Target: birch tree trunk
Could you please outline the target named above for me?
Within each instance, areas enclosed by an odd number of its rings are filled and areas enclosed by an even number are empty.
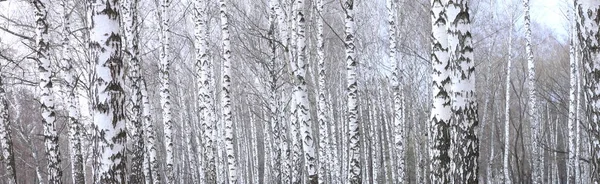
[[[278,2],[275,0],[269,0],[269,30],[268,34],[269,38],[270,53],[269,74],[270,79],[269,94],[270,125],[272,137],[272,147],[273,153],[271,153],[272,164],[271,168],[273,172],[273,177],[271,181],[275,183],[281,182],[281,178],[282,168],[286,168],[281,166],[282,164],[282,153],[281,144],[282,146],[280,127],[281,126],[279,122],[283,120],[278,119],[279,113],[279,97],[277,93],[277,85],[278,81],[277,70],[277,44],[275,38],[275,29],[277,16],[278,16],[276,11]],[[285,26],[284,24],[279,26]]]
[[[471,24],[469,12],[468,0],[457,0],[455,1],[448,1],[447,11],[448,19],[448,45],[450,64],[452,69],[451,80],[452,80],[451,95],[452,109],[451,132],[453,139],[452,149],[456,157],[454,160],[456,167],[452,169],[456,172],[454,182],[459,183],[478,183],[478,164],[477,160],[479,156],[479,141],[476,132],[477,127],[479,123],[477,112],[477,107],[475,77],[475,65],[473,59],[473,48],[470,28]]]
[[[120,29],[119,23],[120,13],[118,8],[120,7],[118,0],[96,0],[92,2],[91,14],[90,20],[92,20],[90,38],[92,51],[96,55],[94,60],[96,65],[94,69],[97,76],[96,81],[93,87],[95,95],[94,116],[94,124],[98,130],[98,142],[100,150],[100,168],[98,168],[99,183],[126,183],[126,159],[125,155],[126,131],[125,126],[124,103],[125,99],[123,87],[124,74],[122,57],[121,52],[122,44],[122,40],[119,33]]]
[[[58,141],[58,134],[55,123],[55,108],[53,96],[53,81],[52,83],[53,73],[50,60],[49,43],[50,45],[48,31],[49,27],[47,18],[48,14],[47,6],[51,3],[43,0],[32,0],[31,2],[35,8],[36,38],[35,59],[37,63],[39,72],[39,86],[41,90],[40,98],[41,108],[42,123],[44,126],[44,142],[46,150],[46,156],[48,160],[48,183],[52,184],[57,183],[61,183],[62,171],[60,164],[61,164],[61,159]]]
[[[76,90],[77,81],[75,72],[73,66],[74,62],[70,55],[72,51],[69,36],[71,34],[70,27],[70,13],[69,15],[70,6],[72,6],[71,1],[67,0],[61,0],[62,14],[62,30],[61,34],[63,43],[62,44],[62,55],[63,73],[65,81],[65,85],[68,96],[67,100],[68,110],[69,140],[71,167],[71,178],[73,183],[85,183],[84,162],[82,152],[82,140],[83,136],[82,134],[83,128],[79,119],[79,106],[76,94],[77,88]]]
[[[231,49],[229,28],[228,15],[226,0],[220,0],[220,9],[221,31],[222,40],[223,48],[223,53],[224,59],[222,65],[221,80],[222,92],[221,97],[222,115],[222,119],[224,123],[225,144],[229,181],[230,184],[237,184],[237,177],[236,160],[234,151],[233,136],[233,128],[230,91],[231,89]]]
[[[138,17],[138,8],[139,0],[126,0],[124,3],[125,33],[127,40],[127,49],[129,54],[131,71],[129,77],[131,81],[131,97],[130,97],[132,108],[131,122],[133,125],[133,130],[130,131],[132,140],[129,142],[133,142],[131,150],[131,173],[128,174],[130,183],[142,183],[144,180],[143,166],[144,158],[144,131],[142,115],[142,96],[140,87],[141,83],[140,66],[141,63],[139,53],[139,29],[140,27]]]
[[[318,175],[321,176],[317,179],[319,184],[323,184],[327,182],[327,177],[328,169],[327,165],[328,159],[333,159],[327,157],[327,144],[328,136],[327,131],[328,125],[328,121],[326,113],[327,109],[326,104],[326,82],[325,84],[326,76],[325,59],[324,42],[324,38],[323,36],[324,32],[323,25],[324,27],[323,6],[323,0],[317,0],[316,4],[317,16],[317,68],[318,76],[317,83],[318,81],[317,100],[317,115],[319,126],[319,151],[318,156],[319,160]]]
[[[2,80],[3,75],[0,75],[0,144],[2,147],[1,160],[3,164],[6,171],[6,176],[7,174],[6,180],[7,184],[16,184],[17,178],[16,176],[14,152],[13,151],[13,145],[11,133],[11,124],[9,116],[9,110],[8,101],[6,96],[6,92]]]
[[[578,160],[578,141],[576,138],[577,136],[575,131],[578,129],[579,125],[576,112],[577,91],[578,74],[576,50],[577,40],[576,42],[575,19],[576,15],[577,14],[573,13],[570,21],[571,23],[570,28],[571,32],[570,49],[570,79],[569,102],[568,127],[568,151],[567,174],[567,183],[579,183],[578,174],[579,167]]]
[[[354,10],[354,0],[346,0],[343,5],[345,9],[345,45],[346,65],[347,95],[348,135],[349,139],[348,143],[349,153],[348,159],[349,165],[348,174],[347,176],[348,180],[347,182],[352,184],[361,183],[361,166],[360,159],[361,155],[360,144],[360,125],[358,121],[358,91],[356,75],[357,75],[356,68],[357,64],[355,54],[355,48],[354,39],[355,35]]]
[[[528,63],[528,87],[529,99],[528,103],[529,109],[528,115],[530,123],[531,129],[531,139],[532,143],[531,147],[532,153],[532,182],[535,184],[542,182],[542,171],[541,160],[542,158],[539,154],[538,142],[539,134],[539,114],[537,104],[537,94],[535,84],[536,86],[535,71],[535,66],[531,44],[531,35],[529,5],[529,0],[523,0],[524,7],[525,11],[525,19],[524,17],[525,25],[526,51]]]
[[[200,117],[200,123],[203,130],[203,140],[204,144],[203,149],[206,162],[206,178],[208,183],[212,183],[216,182],[216,171],[214,151],[213,126],[214,128],[213,113],[212,105],[213,107],[212,92],[210,91],[211,77],[212,63],[209,62],[208,53],[208,34],[207,17],[208,15],[206,11],[207,7],[207,1],[201,0],[194,0],[194,22],[195,30],[194,28],[196,51],[196,67],[199,78],[198,85],[198,101]]]
[[[451,89],[450,72],[448,67],[450,63],[448,52],[448,36],[446,32],[446,8],[447,0],[431,0],[432,39],[432,62],[433,72],[432,76],[433,88],[433,105],[431,113],[430,139],[432,145],[430,147],[430,179],[432,182],[447,183],[451,182],[450,157],[449,153],[450,145],[450,129],[449,125],[452,112],[450,104],[451,104]]]
[[[151,117],[151,108],[145,81],[143,78],[140,78],[141,85],[142,107],[142,115],[143,119],[142,121],[144,128],[143,134],[146,139],[145,144],[146,155],[148,155],[148,161],[150,165],[150,170],[151,180],[153,184],[157,184],[161,183],[160,180],[159,167],[159,163],[157,159],[156,134],[154,126]]]
[[[318,183],[317,162],[315,151],[314,139],[312,133],[310,109],[308,97],[306,78],[306,71],[308,67],[308,62],[306,58],[306,35],[305,31],[306,27],[305,12],[305,0],[297,0],[297,9],[296,13],[297,29],[297,56],[295,76],[296,77],[295,94],[297,109],[297,117],[300,124],[302,147],[305,167],[308,175],[308,183],[314,184]]]
[[[398,62],[396,56],[396,43],[397,45],[396,36],[396,32],[397,28],[396,24],[397,14],[396,16],[397,8],[394,0],[387,0],[388,22],[389,40],[390,44],[389,49],[389,61],[392,67],[392,71],[391,82],[393,94],[394,130],[394,141],[396,152],[396,162],[398,175],[397,176],[396,182],[404,183],[405,176],[404,143],[405,145],[404,136],[404,122],[402,117],[404,110],[402,107],[402,93],[401,82],[402,74],[398,70]]]
[[[600,15],[600,2],[593,0],[577,0],[577,13],[578,17],[577,25],[579,41],[582,52],[582,63],[584,67],[586,99],[588,100],[588,121],[590,122],[591,144],[591,164],[592,166],[591,181],[596,183],[600,183],[600,155],[600,138],[598,138],[600,133],[600,91],[598,90],[600,87],[600,76],[596,74],[600,72],[600,37],[597,36],[600,34],[600,19],[596,18]]]
[[[509,166],[510,140],[510,81],[511,77],[512,59],[512,23],[509,32],[508,51],[507,72],[506,76],[505,107],[505,113],[504,136],[504,140],[503,163],[503,178],[505,184],[509,184],[513,182],[511,182]]]
[[[169,69],[171,64],[170,43],[170,4],[170,0],[160,0],[160,13],[159,15],[161,20],[160,27],[160,41],[161,45],[160,62],[160,81],[161,85],[160,90],[162,113],[162,119],[164,126],[164,142],[166,151],[165,156],[166,167],[165,169],[166,175],[165,179],[167,183],[172,184],[175,176],[174,169],[173,130],[173,125],[171,107],[171,99],[169,87],[170,87],[169,76]]]

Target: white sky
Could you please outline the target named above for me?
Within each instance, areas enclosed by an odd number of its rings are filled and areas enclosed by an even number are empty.
[[[566,8],[571,6],[567,3],[571,1],[565,0],[531,0],[531,10],[532,20],[549,28],[553,30],[554,36],[560,40],[566,40],[568,33],[568,17],[569,19],[567,11],[570,11]]]

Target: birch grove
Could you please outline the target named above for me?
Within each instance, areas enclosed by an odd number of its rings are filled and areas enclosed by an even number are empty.
[[[600,3],[595,0],[576,0],[560,3],[519,0],[504,1],[488,0],[379,0],[375,1],[277,0],[186,0],[180,1],[86,0],[0,0],[0,149],[0,183],[240,183],[385,183],[599,183],[600,154],[598,92],[599,20]]]

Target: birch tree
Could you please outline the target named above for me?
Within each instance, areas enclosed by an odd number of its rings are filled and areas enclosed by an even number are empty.
[[[600,37],[596,36],[600,34],[600,19],[596,18],[600,15],[600,2],[593,0],[577,0],[577,13],[578,17],[577,25],[579,41],[581,46],[582,54],[581,58],[584,66],[585,83],[585,94],[588,101],[588,120],[590,123],[591,135],[591,163],[593,172],[591,177],[591,181],[596,183],[600,182],[600,174],[597,172],[600,168],[600,140],[598,137],[600,130],[600,93],[598,90],[600,87],[600,76],[596,74],[600,71]]]
[[[221,98],[221,105],[222,119],[224,123],[224,137],[228,175],[229,176],[228,183],[233,184],[238,183],[237,178],[236,158],[234,154],[233,133],[233,127],[231,103],[231,76],[232,72],[231,67],[232,63],[231,58],[231,48],[229,28],[227,4],[225,0],[220,0],[220,14],[222,50],[224,59],[222,63],[221,80],[222,91]]]
[[[85,183],[84,162],[82,152],[82,141],[83,133],[82,135],[83,128],[81,123],[79,120],[79,103],[76,95],[77,91],[76,90],[77,80],[73,65],[75,61],[71,58],[72,46],[70,43],[70,36],[71,32],[70,23],[70,8],[72,5],[71,1],[67,0],[63,0],[60,2],[62,9],[62,28],[61,32],[62,40],[62,48],[61,52],[63,69],[63,73],[65,81],[65,87],[67,91],[68,118],[69,134],[70,157],[71,163],[71,178],[73,183]]]
[[[297,55],[295,75],[296,79],[295,89],[296,107],[296,113],[301,128],[302,146],[304,161],[308,176],[309,183],[314,184],[318,183],[317,162],[315,151],[314,139],[312,135],[311,120],[310,109],[308,97],[306,78],[306,70],[308,66],[308,63],[306,59],[306,34],[305,30],[306,25],[305,12],[305,0],[297,0],[297,5],[298,10],[296,11],[297,31]]]
[[[328,124],[328,120],[326,114],[327,109],[326,102],[326,82],[325,84],[326,77],[325,58],[324,43],[323,32],[324,34],[323,0],[317,0],[316,4],[317,18],[317,69],[318,77],[317,81],[318,85],[317,93],[317,115],[319,126],[319,149],[318,156],[319,160],[318,167],[318,175],[320,176],[318,179],[318,183],[323,184],[327,182],[327,159],[333,159],[327,157],[326,151],[328,136],[327,132]]]
[[[126,153],[124,148],[126,141],[125,116],[123,107],[125,99],[123,87],[124,76],[122,56],[121,54],[122,40],[119,33],[120,29],[119,23],[120,13],[119,9],[120,5],[118,0],[93,0],[89,15],[91,22],[90,39],[92,52],[97,55],[94,57],[96,78],[93,86],[94,94],[94,125],[98,130],[98,140],[100,155],[99,154],[100,166],[97,170],[100,183],[126,183]]]
[[[506,75],[505,98],[505,112],[504,135],[504,140],[503,163],[503,176],[505,184],[509,184],[513,182],[511,182],[509,166],[510,150],[510,96],[511,98],[510,91],[510,87],[512,60],[512,23],[509,30],[508,51],[507,70]]]
[[[575,19],[576,15],[574,11],[571,16],[570,25],[570,29],[571,33],[569,50],[570,66],[569,106],[568,123],[568,149],[567,176],[567,183],[574,183],[579,182],[578,174],[577,170],[579,169],[578,158],[577,159],[578,154],[577,150],[579,140],[575,138],[577,138],[575,130],[578,129],[579,125],[577,118],[576,110],[577,106],[576,102],[578,93],[577,92],[577,84],[579,79],[577,62],[576,49],[577,44],[575,27],[576,21]]]
[[[140,83],[141,87],[140,92],[142,99],[142,121],[144,128],[143,134],[145,139],[144,144],[145,154],[148,160],[150,172],[149,170],[151,184],[157,184],[161,183],[160,180],[159,167],[159,163],[157,159],[157,155],[156,140],[156,134],[154,126],[152,122],[151,115],[151,108],[146,85],[145,81],[142,76]]]
[[[11,123],[9,115],[9,110],[8,101],[4,87],[3,78],[0,74],[0,144],[2,147],[1,159],[7,175],[6,180],[7,184],[16,184],[17,179],[16,175],[15,162],[13,147],[13,142],[12,138],[11,133],[12,132],[10,127]]]
[[[393,93],[394,121],[394,127],[395,131],[394,136],[394,141],[396,148],[396,162],[398,175],[396,181],[403,184],[405,177],[405,169],[404,150],[404,122],[402,116],[404,110],[402,107],[402,93],[401,82],[402,74],[398,72],[398,62],[396,56],[396,47],[397,43],[396,38],[396,32],[397,28],[396,23],[397,15],[396,17],[397,8],[395,0],[387,0],[388,26],[390,47],[389,45],[389,61],[392,67],[392,72],[391,81]]]
[[[213,129],[214,125],[213,116],[213,107],[212,92],[210,87],[212,75],[211,76],[212,65],[208,57],[208,36],[207,15],[208,17],[207,8],[207,1],[201,0],[194,0],[194,33],[196,52],[196,71],[199,77],[198,84],[198,101],[200,117],[200,122],[201,126],[204,131],[202,134],[204,143],[203,150],[206,161],[206,176],[207,182],[211,183],[216,182],[216,171],[214,151],[214,136]]]
[[[278,6],[278,2],[275,0],[269,0],[269,29],[268,34],[269,40],[270,54],[269,72],[270,80],[269,93],[270,125],[272,137],[272,150],[275,152],[271,154],[273,175],[272,182],[281,182],[282,168],[286,168],[281,166],[282,164],[282,153],[281,144],[282,146],[280,127],[282,126],[279,122],[279,105],[277,88],[278,82],[277,69],[278,65],[277,48],[277,44],[275,38],[275,29],[277,18],[276,7]],[[285,26],[284,24],[279,26]]]
[[[35,59],[37,63],[39,72],[39,86],[41,89],[40,96],[42,123],[44,126],[44,142],[46,150],[46,156],[48,160],[48,183],[61,183],[62,171],[60,167],[61,162],[60,151],[58,147],[58,134],[55,123],[56,118],[54,101],[53,96],[53,73],[51,65],[49,47],[50,41],[48,31],[49,27],[47,18],[48,14],[47,7],[50,3],[42,0],[32,0],[31,2],[35,8],[36,38]]]
[[[160,41],[161,45],[160,62],[160,76],[161,86],[160,90],[162,113],[162,118],[164,126],[164,141],[166,153],[165,152],[166,169],[165,167],[166,174],[165,181],[168,183],[174,183],[174,175],[173,134],[173,125],[171,107],[171,98],[169,86],[170,86],[169,77],[169,70],[171,63],[170,42],[170,4],[170,0],[161,0],[160,3]]]
[[[130,118],[131,124],[133,125],[133,129],[129,131],[132,144],[131,153],[131,167],[129,175],[128,182],[133,183],[142,183],[144,180],[143,168],[144,154],[144,144],[142,110],[142,96],[140,87],[141,83],[140,67],[141,63],[139,53],[139,31],[138,8],[139,0],[126,0],[123,5],[124,9],[123,9],[127,50],[129,55],[129,65],[131,69],[130,71],[129,77],[131,81],[131,94],[130,98],[132,106],[131,108],[132,114]]]
[[[457,0],[455,1],[448,1],[448,5],[446,11],[448,18],[447,30],[448,34],[448,45],[450,64],[452,70],[451,79],[452,83],[451,92],[451,97],[452,107],[451,134],[454,134],[452,140],[456,158],[454,160],[456,166],[453,170],[456,172],[454,180],[457,183],[478,183],[478,173],[479,141],[476,134],[476,128],[478,125],[477,105],[475,91],[475,65],[473,59],[473,48],[471,34],[471,21],[469,11],[468,0]]]
[[[349,139],[348,143],[349,153],[348,160],[349,164],[348,175],[348,183],[362,183],[361,174],[361,165],[360,161],[361,153],[360,148],[361,142],[358,118],[358,91],[356,74],[357,75],[356,69],[357,65],[355,54],[355,47],[354,40],[355,36],[354,9],[354,0],[346,0],[343,5],[345,12],[345,50],[346,60],[347,100],[348,118],[347,116],[348,126],[348,133]]]
[[[525,28],[526,50],[528,65],[528,75],[527,79],[528,83],[528,96],[529,94],[528,105],[529,109],[528,114],[529,119],[531,128],[531,139],[532,143],[531,146],[532,154],[531,158],[533,159],[532,164],[532,179],[533,183],[542,183],[542,171],[541,167],[542,158],[539,154],[538,142],[539,132],[539,117],[537,107],[536,91],[535,66],[531,44],[531,35],[529,5],[529,0],[523,0],[523,4],[525,11],[525,18],[524,16]]]
[[[447,17],[445,7],[448,1],[444,0],[431,0],[431,9],[432,31],[431,39],[432,41],[432,49],[431,58],[433,70],[432,78],[433,86],[433,104],[431,112],[430,147],[430,169],[431,171],[430,180],[448,184],[451,180],[450,159],[449,151],[450,146],[450,129],[449,125],[452,112],[451,109],[451,88],[450,71],[448,67],[450,63],[448,52],[448,36],[446,32]]]

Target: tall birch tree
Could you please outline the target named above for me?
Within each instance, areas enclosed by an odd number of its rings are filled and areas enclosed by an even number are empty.
[[[233,136],[233,127],[231,101],[231,77],[232,71],[231,67],[232,63],[231,54],[231,46],[229,28],[228,13],[226,0],[220,0],[220,12],[221,34],[222,47],[223,57],[221,73],[221,87],[222,85],[221,104],[222,120],[224,123],[224,137],[228,175],[228,180],[230,184],[234,184],[238,183],[237,178],[238,177],[236,165],[236,159],[234,151]]]
[[[171,4],[170,0],[161,0],[160,3],[160,41],[161,45],[160,60],[160,90],[162,113],[162,119],[164,127],[164,142],[166,151],[165,156],[166,167],[165,169],[166,173],[165,181],[170,184],[175,182],[174,164],[173,125],[171,107],[171,101],[169,76],[170,76],[169,70],[171,63],[170,42],[170,4]]]
[[[145,142],[144,140],[145,145],[144,147],[146,152],[145,153],[146,158],[148,159],[150,180],[152,184],[160,184],[159,163],[157,159],[158,154],[156,144],[156,134],[152,119],[151,118],[151,107],[149,99],[147,90],[146,83],[143,77],[140,80],[140,92],[142,99],[142,117],[143,117],[142,121],[144,128],[143,135],[144,133]]]
[[[600,183],[600,172],[596,172],[600,170],[600,141],[599,137],[600,127],[600,75],[596,74],[600,72],[600,36],[600,19],[597,18],[600,16],[600,2],[593,0],[578,0],[576,9],[578,17],[577,25],[579,41],[582,50],[581,57],[584,68],[585,81],[585,96],[586,94],[588,113],[588,120],[591,134],[590,138],[591,146],[591,161],[592,169],[591,182]]]
[[[532,180],[534,184],[541,183],[542,181],[542,171],[541,167],[542,158],[539,154],[540,149],[538,148],[539,130],[539,116],[537,104],[537,98],[535,72],[535,66],[531,44],[532,40],[531,35],[529,5],[529,0],[523,0],[523,4],[525,12],[524,18],[525,26],[526,54],[527,54],[528,72],[527,78],[528,86],[528,96],[529,94],[528,105],[529,109],[528,113],[528,117],[530,122],[531,132],[531,147],[532,153],[531,157],[533,161],[532,162]]]
[[[387,0],[387,6],[388,19],[389,43],[390,41],[389,50],[389,61],[392,67],[392,74],[391,79],[393,98],[393,107],[394,117],[393,117],[395,133],[394,134],[394,141],[396,152],[396,163],[398,175],[396,181],[403,184],[405,178],[405,174],[404,143],[404,123],[402,115],[403,115],[404,111],[402,107],[402,93],[401,82],[402,74],[398,70],[398,63],[396,55],[397,45],[396,36],[397,24],[396,26],[397,12],[397,6],[395,0]]]
[[[207,8],[207,1],[201,0],[194,0],[194,33],[196,52],[196,70],[199,77],[198,84],[198,101],[200,117],[200,123],[203,130],[203,151],[206,161],[205,169],[207,182],[211,183],[216,182],[216,171],[214,149],[214,135],[213,130],[214,125],[213,116],[213,110],[212,108],[213,104],[211,88],[211,80],[212,76],[210,71],[212,70],[212,64],[209,60],[208,55],[208,34],[207,15],[208,17]]]
[[[12,139],[11,132],[11,124],[9,114],[9,110],[8,101],[4,87],[3,80],[2,82],[3,77],[0,73],[0,145],[2,146],[1,157],[0,157],[4,167],[7,176],[6,179],[7,184],[16,184],[17,179],[16,174],[16,170]]]
[[[509,184],[511,183],[509,163],[510,155],[509,156],[510,150],[510,96],[511,98],[510,92],[510,88],[512,61],[512,32],[513,28],[511,23],[509,32],[508,49],[507,71],[506,74],[505,98],[505,112],[504,135],[504,139],[503,162],[503,178],[505,184]]]
[[[141,83],[140,67],[141,63],[139,53],[139,29],[140,27],[138,17],[138,8],[139,0],[125,0],[123,6],[124,7],[123,12],[125,27],[124,25],[127,49],[129,56],[129,63],[130,69],[129,78],[131,81],[131,94],[130,98],[132,106],[131,108],[132,114],[130,118],[131,123],[134,127],[129,131],[132,144],[131,153],[131,164],[128,183],[142,183],[144,180],[143,168],[144,154],[144,144],[142,110],[142,96],[140,87]]]
[[[63,76],[65,80],[65,87],[67,91],[67,111],[69,131],[69,149],[71,164],[71,178],[73,183],[85,183],[84,162],[82,152],[82,143],[83,133],[82,135],[83,128],[81,123],[79,120],[79,103],[76,95],[77,93],[76,85],[78,80],[77,80],[73,65],[75,63],[71,56],[72,48],[70,41],[71,28],[70,25],[70,8],[72,4],[70,0],[62,0],[60,3],[62,10],[62,28],[61,32],[62,42],[61,59],[63,71]]]
[[[306,32],[305,6],[306,2],[303,0],[297,0],[297,9],[296,13],[297,29],[297,51],[296,70],[294,71],[296,79],[295,90],[296,106],[296,112],[298,120],[300,124],[302,147],[305,166],[308,176],[308,183],[314,184],[318,183],[317,162],[315,151],[314,139],[312,133],[310,109],[308,98],[307,84],[306,79],[306,71],[308,67],[308,63],[306,55]]]
[[[94,126],[98,129],[98,133],[97,137],[100,151],[99,159],[98,178],[100,183],[126,183],[126,154],[125,150],[126,136],[124,108],[125,97],[123,88],[124,74],[124,70],[121,51],[122,47],[122,40],[119,32],[120,28],[119,22],[120,14],[119,8],[120,4],[118,0],[94,0],[92,3],[90,16],[91,23],[90,38],[92,51],[95,55],[94,57],[95,65],[94,70],[96,77],[93,87],[94,93]]]
[[[454,163],[456,168],[452,169],[456,172],[454,182],[459,183],[478,183],[478,171],[479,141],[476,135],[476,129],[478,125],[477,105],[477,101],[475,93],[475,64],[473,60],[473,48],[471,34],[471,21],[469,11],[468,0],[457,0],[448,2],[446,11],[448,20],[447,28],[449,57],[452,70],[451,79],[452,83],[451,92],[452,112],[451,129],[453,149],[455,153]]]
[[[328,125],[328,121],[326,113],[327,109],[326,102],[326,73],[325,62],[324,39],[323,35],[324,31],[323,0],[317,0],[316,4],[317,18],[317,72],[318,77],[317,81],[318,85],[317,94],[317,116],[319,127],[319,148],[318,157],[319,161],[318,166],[318,175],[320,176],[318,179],[318,183],[323,184],[327,182],[327,165],[328,159],[333,159],[327,157],[327,144],[328,136],[327,131]]]
[[[356,69],[357,65],[354,40],[355,36],[355,24],[354,19],[355,15],[354,8],[354,0],[346,0],[343,5],[345,12],[345,36],[344,40],[345,42],[346,68],[347,106],[348,135],[349,139],[348,144],[349,154],[348,159],[349,167],[347,176],[348,180],[347,183],[362,183],[361,172],[361,165],[360,161],[361,153],[360,147],[361,143],[360,130],[360,125],[358,121],[358,98],[357,75]]]
[[[431,0],[431,10],[432,32],[431,38],[432,42],[432,50],[431,57],[433,72],[432,76],[433,98],[433,104],[431,112],[430,142],[430,172],[431,170],[430,180],[448,184],[451,180],[450,175],[451,175],[450,164],[451,160],[449,152],[451,142],[450,137],[450,120],[452,112],[451,109],[451,94],[450,63],[448,51],[448,36],[446,32],[447,17],[446,12],[446,8],[447,0]]]
[[[50,43],[48,31],[49,27],[48,14],[48,7],[50,2],[43,0],[32,0],[31,3],[33,4],[34,8],[36,27],[36,36],[35,61],[37,62],[39,73],[39,86],[41,89],[40,96],[42,123],[44,126],[44,143],[46,150],[46,156],[48,160],[47,169],[48,167],[48,184],[61,183],[62,171],[60,164],[61,164],[61,157],[58,143],[59,139],[55,123],[56,118],[54,101],[53,96],[53,78],[54,74],[51,64],[49,48]]]
[[[575,27],[576,25],[576,15],[575,11],[571,14],[570,27],[571,34],[570,41],[569,54],[570,62],[570,74],[569,97],[569,102],[568,127],[568,151],[567,174],[567,183],[574,183],[579,182],[578,173],[576,170],[579,170],[578,157],[577,159],[578,154],[577,149],[579,141],[576,137],[576,129],[578,129],[579,125],[576,112],[577,108],[577,88],[579,77],[578,72],[576,48],[577,44]]]

